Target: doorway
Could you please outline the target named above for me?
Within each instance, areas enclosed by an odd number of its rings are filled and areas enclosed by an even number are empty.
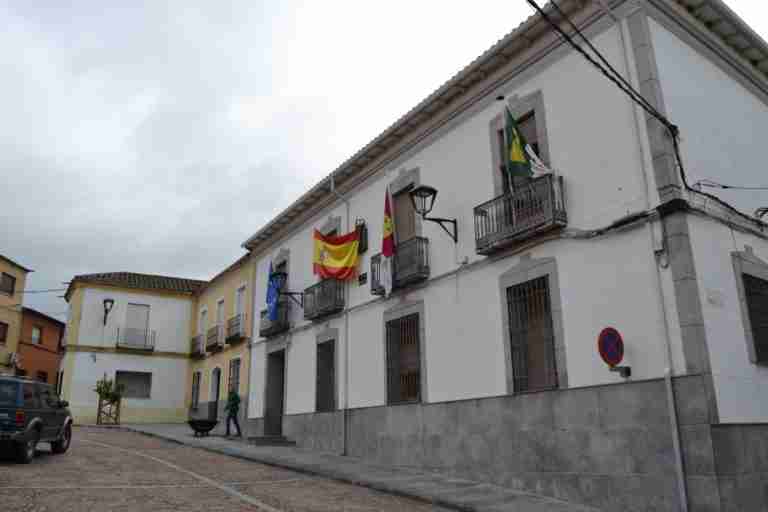
[[[269,353],[267,363],[267,376],[265,418],[265,435],[270,436],[282,436],[282,423],[284,407],[284,387],[285,365],[285,349]]]

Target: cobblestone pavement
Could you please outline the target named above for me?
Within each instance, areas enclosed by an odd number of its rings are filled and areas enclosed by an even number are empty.
[[[351,485],[246,461],[125,431],[80,428],[75,430],[73,444],[66,455],[52,455],[46,444],[41,444],[37,457],[31,465],[18,465],[6,458],[0,459],[0,510],[12,510],[17,512],[166,511],[243,511],[286,512],[333,511],[434,512],[446,510],[423,503]]]

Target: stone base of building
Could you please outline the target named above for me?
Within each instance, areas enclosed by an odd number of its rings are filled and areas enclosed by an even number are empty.
[[[346,436],[344,412],[286,415],[283,420],[283,434],[301,447],[342,454],[346,438],[347,454],[380,464],[416,466],[442,471],[462,478],[483,481],[613,511],[680,510],[673,441],[665,381],[657,380],[440,403],[399,405],[348,410]],[[768,510],[768,424],[740,425],[712,423],[716,415],[711,409],[706,375],[675,378],[674,383],[687,492],[691,511]],[[247,428],[249,435],[263,435],[263,419],[250,419]]]

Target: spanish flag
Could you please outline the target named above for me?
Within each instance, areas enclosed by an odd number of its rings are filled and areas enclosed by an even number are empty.
[[[510,176],[517,176],[532,177],[531,162],[525,150],[527,143],[524,137],[520,131],[514,118],[508,108],[506,108],[506,124],[505,128],[506,142],[506,169]]]
[[[325,236],[315,229],[314,234],[314,245],[313,272],[325,279],[330,278],[341,280],[347,280],[355,277],[357,270],[359,238],[357,229],[342,236]]]

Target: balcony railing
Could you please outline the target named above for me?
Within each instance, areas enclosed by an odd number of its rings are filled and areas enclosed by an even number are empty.
[[[531,180],[527,185],[514,191],[495,198],[474,208],[474,216],[476,243],[476,253],[487,255],[532,237],[544,231],[567,225],[567,215],[564,198],[563,180],[561,176],[554,176],[549,174]]]
[[[211,352],[216,351],[222,349],[224,344],[223,326],[219,325],[214,326],[209,328],[207,332],[206,345],[206,351]]]
[[[117,347],[145,351],[153,351],[155,348],[155,341],[156,335],[155,331],[146,329],[134,328],[118,327],[116,343]]]
[[[396,246],[393,264],[393,288],[401,288],[428,278],[430,273],[429,256],[429,239],[421,237],[414,237]],[[375,295],[384,295],[384,288],[381,283],[381,273],[382,257],[380,253],[371,257],[371,293]]]
[[[304,318],[310,320],[317,319],[343,310],[345,304],[344,297],[344,282],[333,279],[327,279],[305,289],[304,294]]]
[[[266,309],[261,311],[260,320],[259,333],[261,337],[270,337],[285,332],[290,328],[289,323],[289,319],[291,307],[291,303],[282,299],[278,304],[277,311],[277,319],[273,321],[268,318]]]
[[[246,339],[245,324],[245,314],[238,314],[228,320],[227,325],[227,343],[234,344]]]
[[[190,353],[192,357],[205,357],[205,346],[204,339],[202,335],[198,335],[190,339]]]

